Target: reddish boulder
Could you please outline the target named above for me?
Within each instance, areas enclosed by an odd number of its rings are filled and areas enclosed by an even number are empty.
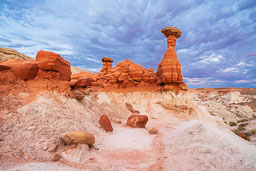
[[[146,125],[148,121],[148,117],[145,115],[131,115],[128,119],[126,125],[128,126],[140,128],[145,128]]]
[[[176,39],[180,37],[181,35],[181,31],[175,27],[168,27],[161,30],[161,31],[167,38],[168,49],[166,51],[162,60],[158,66],[157,75],[157,80],[159,84],[177,83],[181,83],[182,81],[181,65],[180,64],[175,51],[176,41]]]
[[[37,66],[36,61],[30,61],[26,62],[19,64],[14,65],[11,69],[12,72],[19,78],[25,80],[30,80],[34,79],[36,75],[38,70]]]
[[[40,50],[37,54],[36,57],[36,59],[38,63],[38,68],[47,71],[56,71],[60,73],[60,80],[69,80],[70,78],[71,73],[70,64],[69,62],[65,60],[58,54],[52,52]]]
[[[99,122],[99,123],[104,130],[112,132],[113,130],[112,124],[111,123],[108,117],[107,118],[107,114],[106,116],[105,114],[101,116]]]
[[[244,139],[248,138],[247,137],[246,134],[242,133],[237,134],[238,136]]]

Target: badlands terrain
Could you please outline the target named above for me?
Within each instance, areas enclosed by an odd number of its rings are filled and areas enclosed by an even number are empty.
[[[156,73],[151,69],[147,69],[126,59],[112,67],[113,59],[106,57],[102,58],[103,66],[99,73],[92,73],[70,67],[70,63],[64,59],[58,54],[46,51],[39,51],[34,59],[21,54],[12,49],[0,48],[0,170],[16,171],[39,170],[55,171],[70,170],[157,170],[256,170],[256,88],[222,88],[188,89],[182,78],[181,67],[175,51],[176,39],[180,37],[181,33],[177,28],[169,27],[161,31],[167,38],[168,48],[160,64]]]

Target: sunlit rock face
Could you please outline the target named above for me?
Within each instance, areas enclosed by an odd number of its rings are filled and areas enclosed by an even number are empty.
[[[72,74],[71,78],[70,85],[73,89],[77,89],[92,88],[97,91],[117,91],[121,90],[130,91],[173,91],[178,92],[181,90],[187,90],[187,86],[182,80],[181,66],[178,59],[175,51],[176,39],[181,36],[181,31],[175,27],[168,27],[161,30],[161,32],[167,37],[167,43],[168,47],[162,60],[158,67],[157,73],[155,73],[153,69],[144,68],[140,65],[132,62],[131,60],[127,59],[116,64],[116,66],[111,66],[114,60],[108,57],[102,57],[103,66],[100,72],[98,73],[81,72],[81,73]]]
[[[36,92],[53,90],[65,93],[70,94],[70,88],[69,83],[71,72],[70,67],[70,63],[64,59],[58,54],[52,52],[40,50],[36,56],[36,60],[32,58],[27,57],[13,50],[9,49],[4,51],[0,49],[1,53],[0,70],[0,88],[2,93],[10,93],[10,91],[18,92],[19,91],[32,91]]]
[[[182,33],[178,28],[174,27],[167,27],[161,30],[161,32],[166,36],[167,40],[167,45],[168,49],[166,51],[162,60],[158,66],[157,75],[157,80],[158,84],[164,85],[165,88],[172,87],[174,87],[170,85],[176,84],[185,89],[187,89],[185,84],[182,80],[181,64],[180,63],[177,57],[177,55],[175,51],[176,41],[181,35]]]

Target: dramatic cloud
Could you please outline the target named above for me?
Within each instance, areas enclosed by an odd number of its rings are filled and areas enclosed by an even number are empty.
[[[0,46],[13,48],[22,53],[34,57],[40,49],[49,50],[59,53],[73,65],[94,72],[98,72],[102,66],[101,59],[105,55],[114,59],[114,64],[128,58],[146,68],[152,68],[156,71],[158,65],[166,49],[166,37],[159,31],[166,26],[176,26],[183,32],[181,38],[177,42],[176,50],[181,63],[184,79],[189,87],[255,87],[256,71],[256,0],[236,1],[225,0],[220,1],[186,0],[182,1],[174,0],[146,0],[138,0],[134,1],[126,0],[107,0],[103,1],[97,0],[92,1],[80,0],[44,0],[40,1],[34,0],[27,1],[23,0],[0,0]]]

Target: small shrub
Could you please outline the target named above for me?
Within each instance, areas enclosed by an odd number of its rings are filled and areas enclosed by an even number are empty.
[[[250,141],[250,137],[245,137],[244,139],[248,141]]]
[[[234,122],[229,122],[229,125],[232,126],[236,126],[238,124]]]
[[[252,135],[256,135],[256,129],[252,129],[254,130],[251,130]]]
[[[235,129],[233,132],[236,134],[239,134],[240,132],[240,130],[239,129]]]

